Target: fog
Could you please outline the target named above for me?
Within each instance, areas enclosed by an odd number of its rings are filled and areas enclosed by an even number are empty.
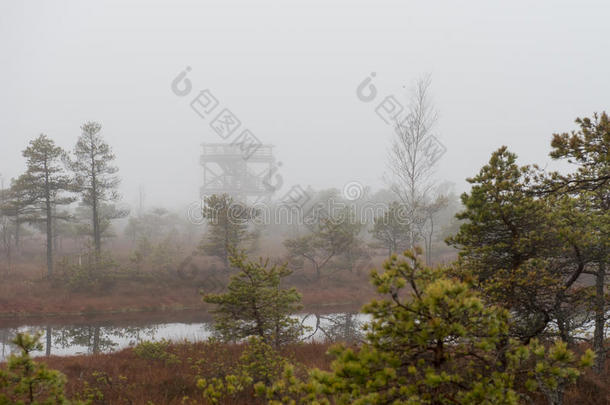
[[[599,404],[608,396],[609,290],[610,178],[610,2],[585,0],[439,1],[401,0],[0,0],[0,403],[124,404],[405,403]]]
[[[274,144],[285,187],[296,184],[318,188],[337,187],[355,181],[377,189],[383,186],[392,129],[375,114],[375,103],[363,103],[356,95],[356,87],[373,71],[380,98],[391,94],[402,100],[414,80],[428,73],[432,79],[431,94],[440,118],[433,134],[448,149],[438,164],[437,178],[454,183],[457,192],[467,190],[465,178],[477,172],[495,149],[504,144],[519,155],[522,162],[549,164],[548,154],[551,133],[574,129],[573,119],[606,108],[610,94],[609,7],[605,2],[579,1],[510,2],[338,1],[226,1],[71,1],[4,1],[0,6],[0,110],[0,172],[6,180],[19,175],[26,167],[20,151],[41,132],[71,151],[84,121],[93,120],[103,123],[103,135],[116,153],[125,203],[136,204],[139,189],[145,190],[146,205],[180,206],[198,199],[203,174],[199,163],[200,143],[223,141],[189,105],[196,92],[208,88],[224,107],[228,108],[264,143]],[[188,66],[193,92],[187,97],[178,97],[171,89],[172,80]]]

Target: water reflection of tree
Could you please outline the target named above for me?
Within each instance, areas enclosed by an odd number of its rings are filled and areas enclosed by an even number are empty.
[[[7,358],[12,351],[12,344],[11,342],[14,338],[17,332],[17,328],[2,328],[0,331],[0,361]]]
[[[159,329],[159,325],[150,325],[148,326],[133,326],[125,327],[121,328],[121,335],[125,338],[131,339],[129,343],[130,346],[136,345],[143,340],[155,340],[155,335]]]
[[[39,332],[44,331],[43,327],[14,327],[12,328],[0,328],[0,361],[6,360],[11,353],[15,353],[17,351],[17,347],[12,342],[13,340],[19,332],[26,332],[30,334],[34,334]]]
[[[120,344],[116,340],[120,338],[131,339],[130,344],[135,344],[145,338],[153,337],[157,329],[157,326],[131,327],[118,327],[94,325],[89,325],[85,326],[80,326],[64,327],[54,331],[53,336],[54,345],[62,348],[66,348],[74,346],[83,346],[87,348],[88,352],[96,354],[102,352],[111,350]]]
[[[46,327],[45,336],[46,343],[45,346],[45,353],[46,357],[51,355],[52,343],[52,329],[51,325]]]
[[[358,319],[358,313],[343,313],[322,315],[316,313],[306,315],[301,322],[304,323],[310,317],[315,317],[315,325],[310,335],[305,336],[305,340],[320,337],[326,341],[335,342],[343,342],[352,343],[361,341],[364,336],[362,329],[364,323]]]
[[[64,348],[75,346],[83,346],[87,348],[90,353],[97,353],[108,350],[117,345],[112,339],[106,336],[101,326],[77,326],[73,327],[67,327],[61,328],[53,332],[53,336],[54,344],[59,347]]]

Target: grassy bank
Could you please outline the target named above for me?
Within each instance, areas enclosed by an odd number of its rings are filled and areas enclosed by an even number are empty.
[[[230,372],[231,368],[237,363],[244,347],[240,345],[195,343],[177,343],[166,349],[167,358],[138,355],[134,349],[127,349],[116,353],[65,357],[51,357],[38,360],[44,361],[52,368],[59,370],[68,377],[67,396],[84,398],[91,395],[95,398],[93,404],[193,404],[205,403],[201,390],[196,387],[197,379],[216,377]],[[282,353],[297,362],[311,368],[329,369],[331,358],[326,355],[329,345],[320,342],[289,346]],[[265,403],[255,401],[251,391],[223,403],[232,404],[242,404]]]
[[[201,300],[201,292],[221,292],[228,282],[229,273],[218,271],[204,271],[195,275],[180,275],[173,273],[160,274],[151,272],[140,274],[121,273],[108,280],[105,284],[75,288],[71,288],[55,280],[48,279],[36,269],[23,265],[12,274],[3,278],[0,284],[0,320],[15,318],[56,317],[110,314],[188,310],[206,310],[205,304]],[[340,271],[317,280],[310,275],[300,273],[290,277],[288,281],[291,286],[296,286],[303,296],[302,302],[306,308],[341,306],[347,305],[357,309],[376,295],[368,280],[368,272],[357,274],[346,271]]]
[[[68,377],[67,392],[70,397],[95,397],[93,404],[198,404],[205,403],[200,390],[195,386],[198,378],[210,378],[228,373],[238,361],[244,347],[240,345],[193,343],[178,343],[166,347],[164,356],[138,354],[136,349],[128,349],[110,354],[88,355],[69,357],[53,357],[38,359],[45,362],[52,368],[58,369]],[[607,378],[609,366],[606,361],[606,375],[601,377],[588,370],[566,394],[565,404],[596,405],[608,403]],[[332,358],[326,354],[330,345],[323,343],[308,343],[290,346],[284,349],[283,354],[309,368],[329,369]],[[252,392],[248,391],[233,398],[225,400],[223,404],[260,404],[265,403],[254,398]],[[542,398],[536,398],[534,403],[542,405],[547,401]]]

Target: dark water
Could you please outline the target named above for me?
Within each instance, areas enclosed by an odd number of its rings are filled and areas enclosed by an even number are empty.
[[[144,321],[124,319],[69,319],[47,323],[33,321],[21,323],[13,322],[9,325],[0,321],[0,363],[17,350],[11,342],[18,332],[42,333],[41,340],[43,350],[33,353],[35,356],[56,355],[62,356],[109,352],[136,345],[143,341],[157,341],[164,339],[175,341],[202,341],[212,336],[213,332],[211,320],[198,321],[191,315],[176,314],[170,317],[165,316],[161,319],[151,319]],[[305,340],[354,341],[362,339],[362,326],[366,319],[365,315],[345,312],[343,313],[317,314],[301,314],[296,317],[310,329],[301,337]]]
[[[143,341],[157,341],[164,339],[175,341],[202,341],[213,335],[211,318],[204,313],[181,313],[150,315],[132,315],[132,318],[118,317],[86,318],[73,318],[48,320],[14,321],[0,320],[0,362],[4,361],[17,349],[10,342],[18,332],[42,333],[41,340],[43,350],[33,353],[35,356],[56,355],[65,356],[109,352],[133,346]],[[362,328],[369,316],[351,312],[336,312],[334,313],[317,313],[301,314],[296,317],[310,329],[302,335],[302,340],[335,341],[356,342],[363,338]],[[584,324],[577,335],[584,338],[591,338],[594,326],[592,321]]]

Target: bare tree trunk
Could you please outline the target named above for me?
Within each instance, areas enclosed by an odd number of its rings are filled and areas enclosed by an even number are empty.
[[[52,209],[50,197],[48,189],[47,188],[46,193],[47,194],[45,203],[46,205],[46,252],[47,262],[48,276],[52,278],[53,272],[53,245],[52,222]]]
[[[96,254],[99,258],[99,256],[101,252],[101,236],[99,230],[99,216],[97,206],[94,205],[93,212],[94,210],[93,219],[94,245]]]
[[[51,326],[47,326],[46,329],[46,348],[45,353],[47,357],[51,355],[52,343],[52,328]]]
[[[7,251],[7,271],[6,273],[7,275],[11,273],[12,264],[11,239],[10,232],[8,232],[5,228],[5,239],[8,238],[5,242],[5,244]]]
[[[430,160],[426,153],[426,143],[436,122],[437,114],[429,99],[430,78],[423,78],[417,81],[415,88],[410,97],[410,102],[403,115],[395,117],[396,121],[395,130],[397,135],[390,151],[389,162],[389,168],[393,175],[393,183],[391,188],[396,194],[409,211],[409,218],[413,224],[416,220],[417,212],[434,182],[430,179],[435,168],[435,160]],[[411,229],[411,248],[415,247],[417,235],[415,229]]]
[[[98,201],[94,197],[92,205],[93,217],[93,226],[94,246],[96,259],[96,263],[99,262],[101,254],[101,237],[99,229],[99,224]]]
[[[426,264],[429,266],[433,265],[432,264],[432,240],[434,233],[434,220],[433,215],[429,215],[430,229],[429,233],[426,237]]]
[[[91,160],[91,199],[92,205],[93,227],[94,244],[95,254],[95,261],[96,265],[99,265],[101,258],[101,238],[99,226],[99,210],[98,187],[96,173],[96,166],[94,157],[92,155]]]
[[[557,387],[553,390],[548,389],[543,391],[546,397],[547,397],[547,401],[549,405],[563,405],[563,401],[565,389],[565,382],[560,382]]]
[[[15,221],[15,244],[16,252],[19,253],[20,245],[20,220],[19,216],[16,216]]]
[[[596,276],[596,289],[595,312],[595,326],[593,342],[593,347],[596,354],[594,369],[597,374],[601,374],[604,368],[606,356],[604,344],[604,332],[606,312],[605,309],[605,274],[606,270],[604,261],[603,260],[599,263],[599,267]]]
[[[568,321],[564,315],[563,310],[558,312],[556,323],[557,322],[559,332],[559,336],[561,340],[571,346],[574,340],[571,335],[569,326]]]
[[[93,343],[92,350],[93,354],[96,354],[100,353],[100,326],[94,326],[93,337]]]
[[[52,208],[53,214],[52,226],[53,234],[53,247],[55,254],[60,254],[59,235],[58,229],[57,206],[53,206]]]

